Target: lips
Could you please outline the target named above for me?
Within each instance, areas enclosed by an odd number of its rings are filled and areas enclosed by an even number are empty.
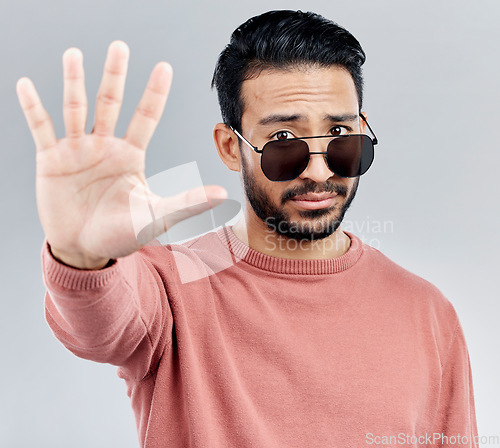
[[[294,196],[291,200],[293,204],[300,208],[308,210],[320,209],[330,207],[333,203],[337,194],[335,193],[308,193],[303,195]]]
[[[308,201],[320,201],[332,198],[338,195],[335,193],[329,193],[323,192],[325,193],[309,193],[301,195],[294,196],[291,200]]]

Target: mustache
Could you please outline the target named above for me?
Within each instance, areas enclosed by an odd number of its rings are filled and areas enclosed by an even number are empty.
[[[336,193],[337,195],[346,197],[348,191],[346,186],[341,184],[337,184],[330,181],[319,184],[314,182],[310,182],[298,185],[285,191],[282,195],[282,204],[296,196],[305,194],[310,193]]]

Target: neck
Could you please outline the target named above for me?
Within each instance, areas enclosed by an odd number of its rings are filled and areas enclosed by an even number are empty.
[[[327,259],[339,257],[348,251],[351,241],[349,237],[344,233],[340,227],[328,237],[320,240],[297,240],[289,238],[279,234],[274,230],[270,228],[259,218],[253,212],[250,212],[246,209],[243,216],[232,228],[233,231],[237,238],[251,248],[261,253],[279,258],[298,259]]]

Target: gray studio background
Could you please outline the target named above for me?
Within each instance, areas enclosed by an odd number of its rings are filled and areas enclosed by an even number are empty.
[[[112,366],[96,364],[75,357],[55,340],[44,320],[42,283],[39,256],[43,235],[35,207],[35,149],[15,94],[15,81],[22,76],[32,77],[60,137],[63,130],[61,53],[74,45],[83,50],[91,112],[108,44],[115,39],[125,40],[131,47],[129,75],[118,134],[122,136],[155,62],[166,59],[174,66],[174,81],[165,114],[147,152],[147,176],[196,160],[204,183],[225,185],[233,199],[241,200],[239,178],[221,163],[212,144],[211,130],[220,117],[215,93],[209,89],[215,61],[233,29],[249,17],[270,9],[312,9],[344,25],[359,39],[367,53],[365,107],[372,126],[380,140],[374,165],[361,181],[358,195],[346,219],[346,227],[399,263],[437,285],[456,307],[466,335],[472,364],[479,431],[482,437],[495,437],[482,446],[500,446],[500,384],[498,260],[500,238],[497,229],[499,217],[498,175],[500,168],[499,113],[500,87],[500,3],[496,1],[375,1],[315,0],[303,1],[254,0],[246,1],[90,1],[1,1],[0,31],[1,224],[0,401],[0,446],[8,448],[81,448],[138,447],[135,424],[124,385]]]

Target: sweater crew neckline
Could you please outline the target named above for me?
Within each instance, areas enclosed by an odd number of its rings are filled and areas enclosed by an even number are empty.
[[[265,254],[251,248],[241,241],[234,233],[230,226],[225,226],[217,230],[217,235],[225,246],[229,248],[236,261],[242,261],[259,269],[282,274],[295,274],[314,275],[333,274],[342,272],[354,266],[361,256],[363,252],[363,243],[358,237],[348,232],[343,231],[350,238],[351,242],[350,246],[346,253],[338,257],[323,259],[293,259],[277,257]]]

